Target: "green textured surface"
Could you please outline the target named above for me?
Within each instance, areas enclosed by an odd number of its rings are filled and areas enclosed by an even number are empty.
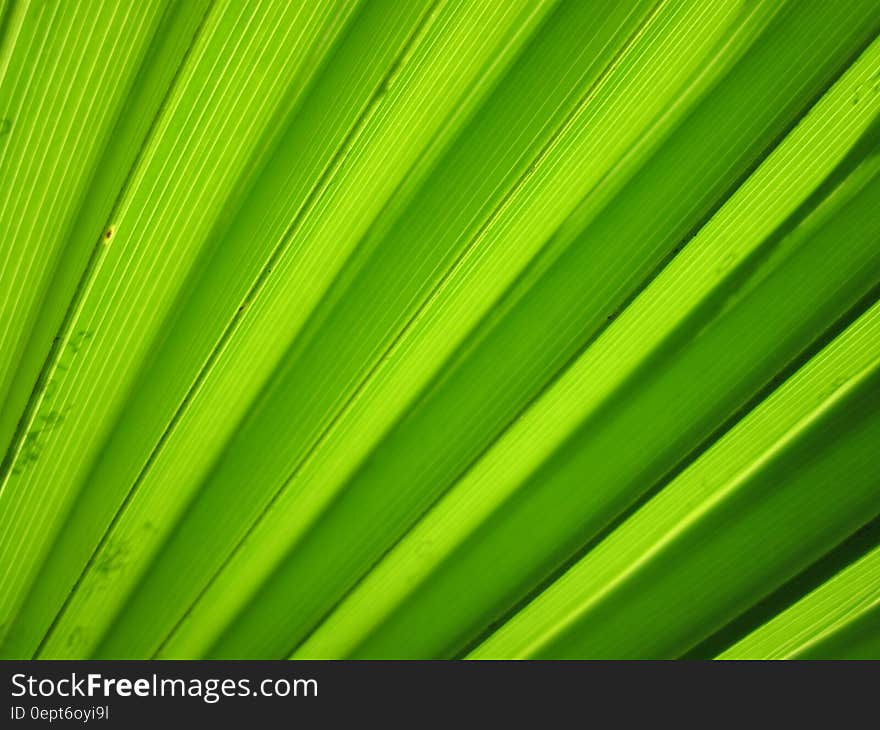
[[[880,21],[880,9],[870,0],[626,0],[413,0],[212,1],[8,0],[0,10],[0,657],[76,658],[489,657],[880,657],[876,540],[813,583],[801,580],[880,514]]]

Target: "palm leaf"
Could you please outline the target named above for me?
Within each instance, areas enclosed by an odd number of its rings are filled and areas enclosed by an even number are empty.
[[[0,655],[10,657],[675,657],[713,647],[724,657],[870,655],[876,630],[877,571],[868,545],[835,575],[807,589],[797,579],[880,514],[880,474],[877,470],[880,254],[880,11],[870,2],[480,0],[258,2],[85,0],[79,3],[9,1],[0,3],[0,293],[4,297],[0,355]],[[774,615],[749,619],[771,594]]]

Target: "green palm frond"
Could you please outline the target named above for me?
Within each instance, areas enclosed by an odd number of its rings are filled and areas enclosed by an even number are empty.
[[[0,656],[49,658],[681,657],[765,658],[879,655],[877,539],[863,541],[832,574],[803,579],[880,517],[880,9],[871,0],[626,0],[326,0],[237,2],[233,0],[2,0],[0,15]]]

